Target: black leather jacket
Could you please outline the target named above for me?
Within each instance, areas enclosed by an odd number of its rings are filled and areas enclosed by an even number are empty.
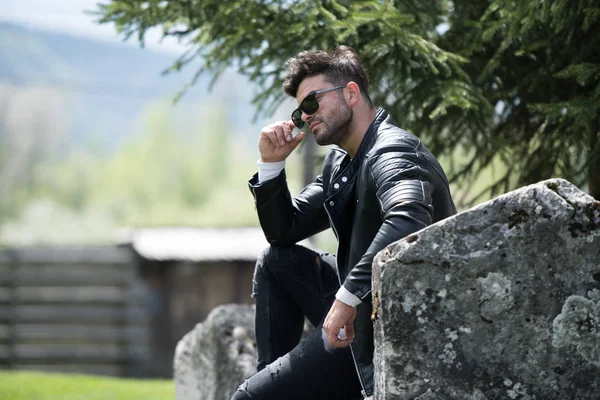
[[[276,178],[259,184],[256,175],[249,182],[262,228],[269,243],[275,246],[288,246],[331,227],[338,240],[337,265],[340,284],[363,301],[357,308],[355,324],[355,339],[351,347],[365,397],[373,394],[373,328],[371,320],[371,275],[374,256],[388,245],[431,224],[456,213],[446,177],[439,163],[417,137],[398,127],[381,107],[365,135],[353,160],[340,148],[334,147],[326,157],[322,173],[313,183],[304,188],[296,198],[292,199],[288,190],[284,171]]]

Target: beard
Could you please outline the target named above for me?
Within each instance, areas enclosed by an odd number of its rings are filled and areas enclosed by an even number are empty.
[[[319,124],[316,131],[312,133],[317,143],[322,146],[330,145],[334,144],[339,146],[345,141],[348,136],[353,114],[352,110],[345,102],[341,102],[341,106],[333,111],[326,119],[318,119]]]

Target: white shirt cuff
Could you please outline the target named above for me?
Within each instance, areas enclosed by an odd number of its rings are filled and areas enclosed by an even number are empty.
[[[350,292],[343,286],[341,286],[339,290],[337,292],[335,297],[340,301],[350,306],[355,307],[362,302],[359,298]]]
[[[258,184],[272,179],[278,176],[285,167],[285,160],[278,162],[263,162],[259,160],[257,163],[258,165]]]

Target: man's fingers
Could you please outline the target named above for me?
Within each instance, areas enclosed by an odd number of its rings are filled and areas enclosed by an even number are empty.
[[[330,322],[326,320],[323,326],[323,329],[327,337],[328,342],[331,346],[336,347],[337,339],[338,341],[338,336],[339,328],[336,329],[336,328],[332,326]]]
[[[293,139],[292,131],[294,127],[293,122],[289,121],[280,121],[270,126],[275,132],[278,140],[278,144],[281,146],[285,145]]]
[[[300,132],[291,140],[290,145],[290,149],[291,147],[292,151],[301,143],[305,136],[305,134],[304,132]]]
[[[287,126],[288,126],[290,130],[292,130],[296,127],[292,120],[288,120],[287,122],[286,120]]]
[[[333,343],[330,339],[330,345],[335,348],[342,348],[347,347],[350,343],[351,342],[347,339],[343,339],[339,338],[336,334],[335,339],[333,339]]]
[[[266,127],[260,132],[263,137],[268,137],[272,144],[276,147],[278,147],[286,145],[288,141],[292,140],[292,131],[289,125],[286,121],[281,121],[270,125]]]
[[[345,347],[349,345],[349,343],[348,339],[342,339],[337,333],[329,332],[328,335],[329,344],[333,347],[336,348],[341,348]]]
[[[332,333],[334,332],[330,330],[327,334],[328,340],[330,345],[334,347],[336,347],[337,342],[338,338],[336,334]]]
[[[351,342],[352,341],[353,341],[355,333],[353,324],[350,324],[345,326],[345,330],[344,330],[346,338]]]
[[[298,145],[303,140],[304,134],[299,134],[293,137],[293,128],[296,126],[290,121],[280,121],[264,127],[261,131],[258,144],[261,158],[264,162],[275,162],[285,160]]]
[[[288,123],[282,123],[283,135],[286,142],[291,142],[293,138],[292,132],[294,128],[290,127]]]
[[[285,135],[283,124],[276,124],[272,125],[272,128],[275,133],[279,145],[282,146],[286,144],[286,140]]]
[[[330,345],[335,348],[343,348],[348,346],[352,341],[345,337],[343,329],[337,328],[326,328],[324,325],[323,329],[326,333],[327,339]]]
[[[340,328],[336,340],[335,347],[341,348],[346,347],[353,341],[354,332],[353,329],[351,330]],[[351,336],[349,336],[349,333],[351,333]]]
[[[272,129],[268,128],[265,128],[261,133],[261,137],[264,137],[268,139],[274,146],[278,146],[278,141],[277,137],[275,133]]]

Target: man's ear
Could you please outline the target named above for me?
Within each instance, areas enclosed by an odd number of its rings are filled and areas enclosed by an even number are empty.
[[[349,106],[353,106],[360,100],[361,96],[360,90],[358,86],[354,81],[350,81],[346,86],[345,91],[345,99],[347,103]]]

